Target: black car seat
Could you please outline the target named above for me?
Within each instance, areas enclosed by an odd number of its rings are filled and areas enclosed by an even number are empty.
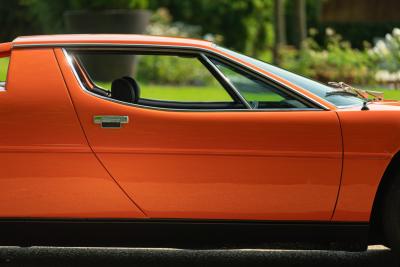
[[[134,103],[137,103],[140,97],[140,89],[139,85],[134,78],[127,76],[123,76],[125,77],[121,77],[126,80],[130,83],[133,88],[135,92],[135,96]]]
[[[134,103],[137,99],[136,92],[134,88],[128,80],[123,78],[118,78],[120,79],[116,79],[112,82],[111,89],[111,97],[114,99],[125,102]]]

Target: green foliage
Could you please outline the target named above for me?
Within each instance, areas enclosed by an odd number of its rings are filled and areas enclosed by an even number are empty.
[[[37,34],[41,32],[41,26],[39,22],[35,16],[30,12],[30,8],[27,4],[25,0],[15,0],[11,1],[5,0],[0,0],[0,23],[1,27],[0,38],[0,42],[10,41],[16,37],[22,35],[31,34]]]
[[[63,33],[65,30],[63,18],[64,12],[68,10],[77,10],[81,9],[90,10],[119,9],[144,9],[148,7],[148,0],[19,0],[24,6],[29,8],[26,13],[28,15],[32,17],[31,20],[38,21],[40,24],[41,28],[44,33]]]
[[[124,9],[128,8],[137,9],[144,9],[148,7],[148,0],[111,0],[113,1],[107,0],[70,0],[70,5],[71,9]]]
[[[370,84],[374,82],[374,72],[375,70],[373,62],[368,52],[368,46],[362,50],[352,48],[349,42],[342,40],[341,36],[337,34],[331,29],[327,29],[326,36],[327,40],[327,44],[325,48],[318,45],[313,38],[309,38],[304,44],[302,48],[298,51],[294,50],[286,50],[282,52],[283,67],[289,70],[324,82],[331,81],[342,81],[353,84]]]
[[[201,33],[204,35],[209,33],[223,37],[222,44],[230,48],[252,55],[256,55],[261,51],[266,49],[271,45],[272,19],[272,0],[221,0],[217,1],[213,0],[193,0],[189,1],[173,0],[150,0],[150,8],[156,9],[161,6],[167,7],[175,20],[194,25],[200,25],[202,28]]]
[[[364,48],[364,41],[373,42],[377,36],[383,36],[394,28],[399,26],[399,22],[387,22],[383,23],[375,22],[358,22],[338,23],[318,22],[315,26],[309,25],[316,28],[322,33],[317,37],[319,44],[324,44],[326,40],[323,33],[325,28],[332,28],[343,37],[343,39],[347,40],[351,43],[353,47],[360,49]]]
[[[187,24],[180,22],[173,22],[173,19],[168,9],[164,8],[159,8],[152,14],[150,22],[146,30],[147,33],[151,35],[170,36],[187,37],[196,38],[200,38],[202,37],[200,33],[202,27]]]
[[[212,84],[214,80],[210,73],[208,71],[197,59],[193,58],[187,59],[179,57],[167,56],[141,56],[137,66],[137,72],[136,76],[140,82],[157,84],[182,85],[195,85],[200,86]]]
[[[51,1],[53,0],[23,0],[24,4],[29,7],[29,12],[35,20],[39,22],[41,27],[41,31],[48,34],[58,33],[62,33],[64,29],[63,13],[70,8],[70,0]]]

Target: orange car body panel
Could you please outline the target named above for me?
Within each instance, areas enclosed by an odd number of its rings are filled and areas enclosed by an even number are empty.
[[[61,35],[17,38],[11,45],[0,46],[4,51],[13,48],[6,90],[0,93],[0,124],[5,130],[0,130],[0,217],[149,218],[178,218],[318,221],[343,221],[368,222],[376,192],[383,174],[391,159],[399,150],[400,124],[396,122],[400,108],[397,102],[370,105],[370,110],[361,112],[359,108],[338,109],[333,105],[279,77],[226,54],[208,42],[190,39],[132,35]],[[192,47],[224,55],[286,85],[325,106],[328,110],[314,111],[266,112],[184,112],[147,109],[114,103],[87,93],[81,88],[62,50],[54,47],[68,44],[105,45],[146,45]],[[132,121],[119,130],[102,129],[93,122],[93,115],[128,115]]]
[[[5,91],[0,91],[0,197],[0,217],[77,217],[82,218],[103,217],[119,217],[123,218],[144,217],[143,213],[134,206],[131,201],[120,189],[94,155],[88,145],[73,107],[71,100],[55,57],[53,49],[49,48],[42,49],[19,49],[12,52],[8,78]]]
[[[341,122],[344,142],[344,162],[341,187],[335,214],[333,219],[337,221],[368,221],[377,189],[385,171],[392,157],[399,151],[400,129],[399,110],[398,103],[394,105],[390,102],[386,104],[381,103],[367,105],[371,109],[366,112],[360,112],[358,108],[341,109],[337,111]]]
[[[338,118],[334,112],[315,111],[294,113],[288,112],[193,112],[165,111],[146,109],[124,105],[99,98],[83,91],[71,70],[62,52],[59,49],[56,53],[74,103],[90,144],[105,166],[121,186],[150,218],[208,218],[263,220],[330,220],[336,200],[340,180],[341,164],[341,139]],[[103,129],[98,125],[93,123],[93,115],[128,115],[131,122],[120,129]],[[322,176],[310,175],[310,169],[319,170]]]
[[[6,43],[1,43],[0,46],[0,57],[6,57],[10,56],[12,47],[12,43],[10,42]]]

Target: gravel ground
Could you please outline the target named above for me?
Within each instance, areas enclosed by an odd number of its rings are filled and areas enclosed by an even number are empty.
[[[0,247],[0,266],[41,266],[45,267],[72,266],[76,267],[83,266],[87,267],[94,266],[110,266],[114,267],[125,266],[185,266],[189,267],[198,266],[277,266],[281,267],[290,266],[321,266],[326,267],[333,266],[337,267],[344,266],[359,266],[368,267],[377,266],[382,267],[399,266],[391,252],[383,247],[372,247],[366,252],[359,253],[349,252],[309,251],[279,250],[198,250],[156,249],[98,248],[60,248],[38,247],[25,248],[11,247]]]

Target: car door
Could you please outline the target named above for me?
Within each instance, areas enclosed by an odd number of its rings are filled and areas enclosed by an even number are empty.
[[[104,218],[111,216],[116,216],[120,218],[145,217],[141,211],[136,207],[132,203],[96,158],[88,144],[77,117],[66,86],[52,48],[22,48],[12,49],[5,88],[0,91],[0,218],[40,218],[44,219],[65,218],[85,219]]]
[[[65,56],[74,57],[76,52],[58,50],[57,54],[74,103],[90,145],[101,162],[128,195],[143,211],[149,218],[208,219],[277,220],[330,220],[333,212],[340,182],[342,149],[340,126],[335,112],[308,106],[295,97],[278,92],[280,88],[269,88],[277,94],[275,101],[247,101],[252,108],[238,106],[237,99],[229,99],[231,91],[222,97],[220,93],[208,92],[209,99],[203,99],[197,94],[188,101],[185,87],[174,86],[184,97],[168,91],[155,97],[143,90],[141,100],[133,104],[98,95],[88,88],[77,69],[66,61]],[[207,76],[194,65],[199,64],[198,58],[188,58],[193,61],[184,66],[190,66],[190,71],[204,79],[214,79],[227,82],[219,88],[230,86],[238,92],[239,78],[235,87],[235,81],[214,63],[208,59],[200,65],[204,72],[210,70],[216,76]],[[137,68],[136,79],[142,88],[140,75],[148,75]],[[173,71],[181,67],[175,61],[173,66],[160,65]],[[265,81],[255,78],[251,80],[261,88]],[[291,106],[296,100],[301,107]],[[168,94],[168,99],[159,99]],[[240,70],[234,75],[241,76]],[[146,65],[139,63],[138,68]]]

